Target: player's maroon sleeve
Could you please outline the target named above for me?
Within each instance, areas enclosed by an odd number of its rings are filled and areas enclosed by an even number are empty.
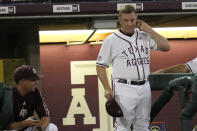
[[[41,92],[36,89],[35,91],[36,99],[35,98],[36,102],[35,100],[36,105],[35,103],[35,109],[37,113],[40,118],[44,116],[49,116],[49,111],[43,97],[42,96]]]

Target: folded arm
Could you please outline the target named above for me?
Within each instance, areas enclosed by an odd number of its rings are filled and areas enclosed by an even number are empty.
[[[176,65],[175,65],[162,69],[159,70],[153,73],[153,74],[160,73],[189,73],[190,71],[188,67],[184,64],[178,64]]]
[[[40,120],[36,120],[32,119],[35,117],[32,117],[34,116],[30,117],[22,121],[15,122],[17,121],[12,122],[8,125],[8,129],[13,130],[19,130],[25,128],[25,127],[29,127],[39,125],[37,124],[41,121]]]

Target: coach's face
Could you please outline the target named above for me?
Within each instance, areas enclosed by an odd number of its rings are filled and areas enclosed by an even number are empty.
[[[136,12],[131,12],[133,13],[125,14],[127,13],[122,13],[121,16],[119,16],[118,20],[121,27],[121,29],[124,33],[129,34],[133,33],[136,26],[137,17],[135,13]]]

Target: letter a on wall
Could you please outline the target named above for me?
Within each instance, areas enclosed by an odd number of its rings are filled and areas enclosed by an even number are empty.
[[[93,117],[90,111],[84,96],[85,96],[85,88],[79,88],[77,89],[72,89],[72,96],[73,96],[70,107],[69,108],[66,118],[63,118],[63,125],[75,125],[75,119],[74,115],[77,114],[84,114],[84,125],[91,124],[96,124],[96,117]]]

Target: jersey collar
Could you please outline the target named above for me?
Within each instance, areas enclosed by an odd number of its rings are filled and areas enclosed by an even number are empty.
[[[137,30],[135,28],[134,32],[135,33],[131,36],[126,35],[121,32],[119,31],[121,30],[117,30],[115,33],[119,36],[129,41],[134,41],[136,37],[136,34]]]

